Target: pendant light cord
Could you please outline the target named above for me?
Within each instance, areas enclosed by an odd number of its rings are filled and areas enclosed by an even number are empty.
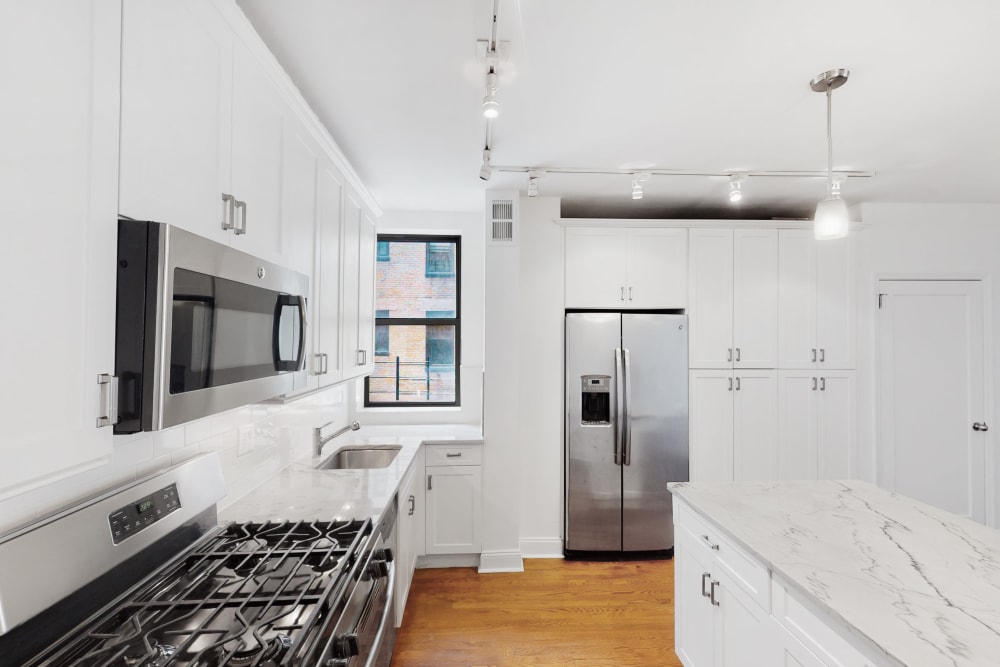
[[[828,85],[826,92],[827,102],[827,129],[828,151],[828,197],[832,197],[833,193],[833,187],[832,166],[833,162],[832,117],[832,86]]]

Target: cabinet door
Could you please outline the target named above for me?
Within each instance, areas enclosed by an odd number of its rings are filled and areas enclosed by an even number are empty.
[[[345,193],[343,220],[343,238],[341,248],[341,292],[343,296],[341,327],[343,333],[342,344],[342,367],[344,379],[355,377],[360,374],[359,354],[361,342],[357,324],[360,313],[360,253],[362,218],[362,207],[356,194],[349,189]]]
[[[733,481],[733,469],[734,379],[731,371],[696,370],[690,372],[689,404],[690,452],[691,481]]]
[[[374,367],[375,309],[375,272],[377,239],[374,221],[367,210],[362,210],[359,238],[359,250],[358,317],[357,321],[358,335],[358,346],[362,353],[358,374],[366,375],[371,373]]]
[[[240,250],[277,263],[284,263],[281,222],[282,153],[285,110],[277,90],[265,76],[259,64],[242,44],[237,43],[234,49],[233,65],[232,120],[232,180],[231,191],[237,200],[245,202],[245,207],[237,211],[236,222],[231,244]]]
[[[602,228],[566,228],[565,233],[565,306],[569,308],[627,308],[627,273],[626,269],[627,237],[625,230]]]
[[[778,431],[777,480],[813,480],[817,478],[817,411],[819,400],[819,379],[815,371],[797,370],[779,372],[778,402],[779,426]]]
[[[779,296],[778,359],[780,368],[791,369],[809,369],[815,367],[818,357],[816,338],[816,289],[815,284],[816,262],[816,243],[811,230],[779,230]]]
[[[427,466],[425,491],[426,505],[426,554],[480,553],[481,549],[480,529],[481,503],[481,466]]]
[[[398,540],[396,558],[396,600],[395,607],[397,628],[401,625],[417,558],[423,551],[425,525],[423,507],[423,464],[422,449],[421,449],[401,482],[398,499],[399,511],[397,536]]]
[[[233,36],[211,4],[193,0],[128,0],[122,10],[121,135],[119,213],[136,219],[166,222],[226,244],[229,236],[222,226],[224,211],[222,193],[230,191],[230,167],[232,66]]]
[[[627,230],[626,270],[627,274],[627,307],[639,309],[666,308],[684,308],[687,304],[687,229],[636,228]]]
[[[342,300],[341,287],[342,275],[342,223],[345,187],[342,175],[331,164],[323,163],[320,168],[318,179],[318,218],[313,281],[317,291],[312,308],[312,320],[314,324],[313,352],[314,356],[312,372],[317,373],[320,385],[324,386],[341,380],[343,375],[341,311]]]
[[[820,367],[824,369],[851,369],[855,367],[855,315],[851,257],[851,239],[844,239],[818,242],[816,250],[816,346],[819,350]]]
[[[713,567],[711,557],[706,555],[704,547],[696,543],[698,538],[679,522],[675,527],[674,571],[675,593],[675,652],[686,667],[712,667],[714,663],[716,637],[715,632],[715,608],[707,595],[710,590]]]
[[[0,3],[0,42],[7,57],[0,59],[0,87],[4,97],[0,138],[0,177],[5,191],[0,196],[0,218],[5,222],[0,276],[6,296],[0,360],[7,386],[0,408],[5,433],[0,440],[0,499],[80,471],[112,453],[112,427],[97,428],[97,417],[102,414],[97,374],[114,372],[116,231],[120,70],[121,4],[118,0],[44,1]],[[8,527],[0,517],[0,532]]]
[[[718,582],[716,593],[717,606],[716,611],[716,647],[715,664],[727,667],[758,667],[775,664],[773,657],[776,653],[773,638],[774,629],[770,616],[735,584],[724,567],[716,567],[714,573]]]
[[[778,240],[777,230],[734,230],[733,235],[734,277],[733,292],[733,328],[734,366],[738,368],[776,368],[778,359]]]
[[[734,380],[733,459],[734,479],[740,481],[766,481],[775,479],[776,464],[775,445],[777,438],[777,371],[757,370],[736,371]]]
[[[854,452],[855,434],[855,375],[853,371],[824,371],[820,379],[818,398],[816,429],[818,466],[817,472],[819,479],[847,479],[855,476]]]
[[[691,229],[689,235],[689,302],[690,310],[689,367],[694,368],[731,368],[733,364],[733,231],[725,229]]]
[[[827,667],[825,663],[786,630],[776,623],[772,624],[778,651],[778,656],[775,664],[781,667]]]

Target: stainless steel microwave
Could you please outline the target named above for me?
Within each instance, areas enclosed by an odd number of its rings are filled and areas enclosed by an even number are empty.
[[[118,379],[117,417],[114,433],[130,433],[162,429],[286,393],[305,375],[305,342],[308,277],[167,224],[121,219],[118,225],[117,305],[116,322],[116,375]]]

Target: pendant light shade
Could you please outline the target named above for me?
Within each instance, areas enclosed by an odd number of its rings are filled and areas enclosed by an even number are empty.
[[[826,93],[827,102],[828,177],[826,198],[818,203],[814,219],[814,235],[817,240],[828,240],[847,237],[849,225],[847,205],[839,196],[839,181],[835,186],[833,174],[832,107],[832,91],[846,83],[849,73],[847,69],[833,69],[818,75],[809,82],[813,91]]]

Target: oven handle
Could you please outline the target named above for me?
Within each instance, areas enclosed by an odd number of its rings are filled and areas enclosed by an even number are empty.
[[[306,297],[280,294],[276,300],[272,336],[272,350],[274,366],[276,371],[296,371],[302,369],[305,355],[306,321]],[[282,310],[286,306],[297,306],[299,315],[299,331],[298,350],[294,360],[282,360],[280,355],[279,340]]]
[[[389,568],[388,581],[387,585],[388,589],[384,608],[375,637],[372,644],[372,648],[369,655],[366,660],[364,667],[378,667],[374,662],[380,652],[380,648],[387,622],[395,622],[391,617],[394,597],[395,570],[396,571],[395,565],[392,561],[388,561]]]

